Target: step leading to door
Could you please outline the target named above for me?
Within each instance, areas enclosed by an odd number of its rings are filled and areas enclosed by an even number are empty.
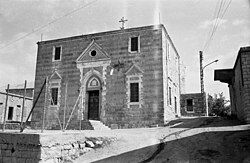
[[[101,121],[93,120],[89,120],[90,123],[94,129],[95,130],[112,130],[110,128],[104,125]]]

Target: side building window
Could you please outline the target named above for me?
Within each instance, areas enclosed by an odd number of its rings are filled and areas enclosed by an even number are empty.
[[[62,46],[57,46],[53,47],[53,59],[51,60],[56,61],[61,61],[61,60]]]
[[[138,36],[134,37],[130,37],[129,42],[129,52],[133,53],[136,52],[140,52],[140,37]]]
[[[187,112],[193,112],[194,111],[193,108],[193,99],[188,99],[186,100],[187,108]]]
[[[9,107],[8,112],[8,120],[13,120],[14,107]]]

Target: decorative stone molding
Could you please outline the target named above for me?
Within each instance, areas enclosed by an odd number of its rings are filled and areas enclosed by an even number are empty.
[[[143,87],[143,81],[142,83],[143,71],[136,65],[134,64],[125,72],[126,76],[126,88],[127,92],[126,90],[127,98],[127,107],[129,108],[133,105],[138,105],[140,109],[141,108],[143,103],[143,91],[142,93]],[[139,85],[139,102],[130,102],[130,84],[132,83],[138,83]]]
[[[62,78],[60,74],[55,70],[52,75],[51,75],[49,79],[48,89],[49,97],[48,95],[49,99],[49,106],[52,107],[60,108],[61,96],[61,82]],[[51,105],[52,98],[51,91],[52,88],[58,88],[58,98],[57,105]]]
[[[79,105],[80,109],[81,107],[81,112],[83,112],[87,109],[85,104],[86,98],[87,85],[89,80],[92,76],[96,76],[98,77],[97,81],[100,81],[99,86],[100,84],[100,89],[101,101],[100,106],[105,106],[106,98],[105,99],[106,93],[106,72],[107,68],[111,63],[111,59],[109,55],[93,40],[77,59],[76,61],[77,67],[80,71],[80,75],[81,89],[80,87],[81,93],[81,97],[82,95]],[[102,67],[102,72],[96,71],[98,70],[94,70],[95,67]],[[90,68],[92,69],[85,74],[83,74],[83,73],[85,68]],[[92,50],[96,51],[96,55],[90,55],[91,51],[94,51]],[[101,115],[104,114],[103,109],[101,111]]]

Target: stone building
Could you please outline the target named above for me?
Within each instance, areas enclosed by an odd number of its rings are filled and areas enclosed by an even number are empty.
[[[69,122],[68,129],[76,129],[83,128],[89,120],[97,120],[112,128],[124,128],[145,127],[156,124],[161,125],[168,120],[180,115],[180,69],[181,71],[180,57],[164,26],[162,25],[155,25],[97,33],[53,40],[38,42],[38,48],[36,69],[34,99],[36,99],[43,84],[45,78],[48,77],[47,91],[45,100],[45,88],[43,91],[34,110],[32,117],[33,124],[37,127],[41,126],[43,114],[45,116],[45,127],[48,129],[57,129]],[[45,112],[42,112],[45,104]]]
[[[250,46],[246,47],[242,47],[239,51],[233,68],[229,69],[225,69],[215,70],[214,80],[219,80],[220,82],[227,83],[229,87],[230,96],[231,108],[231,113],[236,116],[241,120],[247,123],[250,123],[250,70]]]
[[[23,96],[16,94],[9,93],[8,97],[6,115],[6,121],[9,122],[21,122],[21,118],[23,103]],[[4,114],[5,110],[6,100],[7,93],[5,92],[0,92],[0,123],[3,123],[4,121]],[[25,121],[32,107],[32,98],[28,97],[26,97],[25,100],[24,117],[24,121]]]
[[[207,98],[206,93],[202,94],[203,93],[191,93],[187,94],[181,94],[181,99],[180,103],[181,107],[181,115],[184,116],[206,116],[208,115],[208,111]]]

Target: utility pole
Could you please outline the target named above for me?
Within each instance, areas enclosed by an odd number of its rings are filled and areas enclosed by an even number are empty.
[[[204,66],[203,65],[203,52],[201,51],[199,52],[200,60],[200,82],[201,86],[202,102],[202,112],[203,114],[205,109],[205,115],[208,116],[208,112],[206,104],[206,95],[204,89],[204,69],[208,66],[219,61],[218,59],[215,60],[209,63]]]
[[[204,95],[204,80],[203,65],[203,52],[201,51],[199,51],[200,61],[200,79],[201,89],[202,103],[202,108],[201,113],[204,113],[204,105],[205,107],[204,102],[205,104]]]
[[[202,95],[204,92],[204,81],[203,66],[203,52],[201,51],[199,52],[200,58],[200,77],[201,91]]]

